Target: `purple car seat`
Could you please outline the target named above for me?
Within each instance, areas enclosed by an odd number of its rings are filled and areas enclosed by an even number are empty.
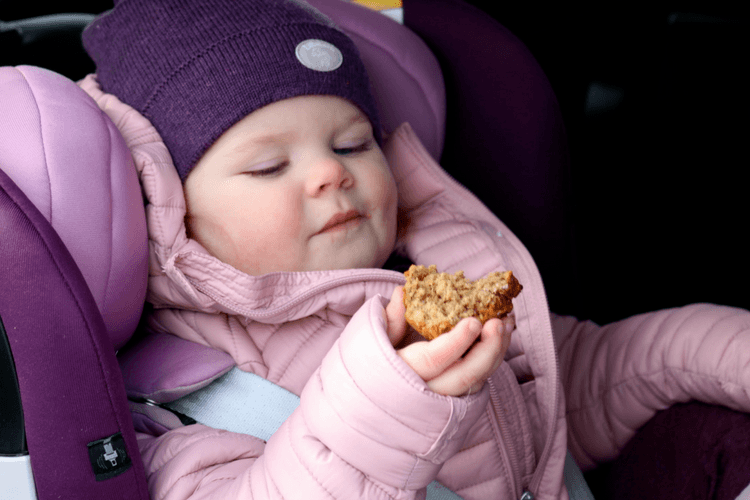
[[[133,161],[115,125],[73,81],[43,68],[21,66],[0,68],[0,287],[0,477],[0,498],[148,499],[145,478],[115,352],[135,331],[144,302],[147,274],[147,257],[145,215]]]
[[[568,140],[557,98],[545,73],[525,44],[505,27],[485,12],[462,0],[404,0],[404,23],[426,43],[439,62],[446,88],[446,113],[445,144],[440,163],[448,172],[480,198],[524,243],[534,257],[543,277],[551,309],[559,314],[573,314],[580,309],[577,279],[570,279],[578,275],[577,254],[574,243],[574,221]]]

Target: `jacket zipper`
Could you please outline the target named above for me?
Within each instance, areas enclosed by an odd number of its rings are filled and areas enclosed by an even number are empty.
[[[548,424],[548,430],[543,451],[537,462],[537,466],[527,489],[523,494],[524,500],[531,500],[539,487],[552,451],[552,443],[558,418],[558,408],[560,395],[557,385],[559,378],[559,362],[553,339],[547,346],[547,356],[554,364],[554,370],[552,374],[554,385],[551,389],[554,394],[552,410]],[[548,303],[540,273],[538,269],[527,274],[533,282],[534,288],[539,293],[532,295],[535,305],[542,306],[548,310]],[[462,196],[472,200],[479,200],[475,195],[457,181],[444,169],[440,169],[436,172],[448,185]],[[521,242],[520,250],[514,245],[510,245],[511,249],[519,255],[523,254],[525,260],[533,262],[533,259]],[[548,330],[546,334],[553,338],[552,327],[547,318]],[[498,218],[490,210],[486,209],[493,217]],[[521,267],[527,269],[525,265]]]
[[[185,277],[191,285],[216,302],[238,314],[252,318],[258,318],[271,317],[293,307],[306,300],[310,297],[339,286],[354,283],[371,279],[375,279],[380,281],[391,282],[397,285],[402,285],[406,282],[403,274],[399,273],[395,274],[391,277],[381,273],[375,274],[370,274],[364,273],[359,275],[343,278],[339,278],[328,282],[321,286],[312,288],[305,293],[293,299],[289,302],[272,310],[260,313],[242,307],[225,299],[211,288],[204,285],[185,275]]]
[[[545,443],[542,453],[537,461],[536,467],[527,488],[523,490],[522,500],[532,500],[538,491],[547,467],[552,450],[552,445],[559,416],[558,410],[560,393],[557,383],[559,379],[559,362],[550,319],[546,318],[547,331],[545,333],[551,339],[546,344],[547,357],[554,365],[554,369],[551,374],[554,384],[550,389],[553,393],[553,398]],[[546,295],[540,273],[538,271],[526,273],[533,283],[533,287],[529,285],[528,290],[533,289],[536,293],[526,300],[531,309],[548,308]],[[526,252],[525,258],[534,261],[524,246],[519,250],[515,246],[511,246],[516,253]]]
[[[559,415],[558,407],[560,402],[560,391],[558,386],[559,376],[559,363],[557,350],[554,341],[554,335],[551,324],[551,320],[547,317],[546,324],[549,328],[548,334],[552,341],[547,343],[548,357],[554,364],[554,371],[551,376],[555,384],[550,388],[554,393],[554,397],[551,416],[548,422],[548,429],[545,441],[545,446],[538,461],[537,466],[529,483],[528,489],[533,493],[538,491],[540,485],[546,469],[553,448],[552,444]],[[532,275],[536,285],[536,289],[541,291],[539,299],[543,305],[548,304],[540,274],[537,272]]]
[[[511,429],[504,412],[502,410],[500,398],[496,388],[492,380],[488,378],[487,382],[489,387],[490,397],[495,416],[494,420],[491,419],[492,426],[497,436],[500,449],[506,473],[510,480],[511,493],[513,498],[517,498],[520,493],[520,489],[516,481],[520,476],[517,454],[512,440],[510,437]]]

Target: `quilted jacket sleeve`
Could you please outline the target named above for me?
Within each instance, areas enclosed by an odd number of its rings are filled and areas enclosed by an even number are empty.
[[[678,402],[693,400],[726,406],[736,410],[750,412],[750,311],[709,304],[696,304],[680,308],[670,309],[639,315],[601,327],[591,322],[579,322],[575,318],[554,316],[553,323],[560,354],[561,380],[566,392],[569,446],[577,461],[584,470],[615,457],[637,430],[658,411]]]
[[[435,478],[442,464],[459,450],[472,426],[487,406],[489,395],[487,389],[468,397],[454,398],[438,395],[428,390],[425,383],[398,356],[390,345],[385,329],[385,311],[380,296],[366,302],[355,315],[302,392],[300,406],[266,444],[256,438],[194,425],[170,431],[158,438],[141,436],[141,450],[146,463],[150,492],[154,499],[394,499],[421,498],[423,488]]]

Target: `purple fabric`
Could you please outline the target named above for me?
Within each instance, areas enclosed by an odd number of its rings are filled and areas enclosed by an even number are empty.
[[[586,478],[597,500],[627,500],[635,498],[647,500],[734,500],[750,482],[750,415],[717,406],[693,402],[677,405],[656,414],[630,441],[616,460],[586,474]]]
[[[28,448],[39,500],[63,498],[88,499],[148,499],[145,477],[125,396],[124,388],[113,347],[107,335],[102,317],[81,273],[59,237],[41,214],[4,172],[0,171],[0,294],[0,312],[9,340],[17,370],[26,428]],[[89,459],[87,443],[105,438],[118,432],[122,433],[132,464],[129,470],[113,478],[96,482]]]
[[[168,334],[160,334],[152,333],[128,345],[118,355],[128,395],[135,398],[146,398],[159,403],[172,401],[186,394],[199,389],[230,370],[235,364],[231,356],[224,352]]]
[[[569,158],[565,129],[556,97],[543,71],[526,46],[508,30],[484,12],[459,0],[409,0],[404,2],[404,23],[425,41],[439,61],[445,82],[447,101],[447,124],[441,166],[481,199],[525,244],[538,264],[548,290],[552,310],[562,314],[567,312],[567,301],[575,300],[575,262],[572,241]]]
[[[146,295],[148,259],[146,223],[141,192],[131,154],[118,130],[90,97],[70,79],[46,69],[30,66],[0,67],[0,166],[50,223],[65,244],[80,269],[105,321],[112,342],[118,349],[130,338],[138,323]]]
[[[415,33],[380,13],[354,3],[349,3],[338,0],[308,0],[308,2],[334,21],[356,44],[368,73],[382,126],[388,134],[404,122],[408,121],[432,157],[438,160],[442,153],[445,130],[445,89],[440,67],[434,55],[423,41]]]
[[[113,94],[148,118],[162,137],[183,180],[206,150],[221,134],[246,115],[267,104],[294,96],[322,94],[339,96],[354,102],[369,118],[380,143],[380,126],[367,75],[355,45],[324,16],[303,2],[266,0],[117,0],[113,9],[99,16],[83,33],[84,47],[96,64],[96,73],[104,91]],[[338,66],[321,70],[311,68],[300,55],[301,41],[320,40],[335,47],[343,58]],[[309,53],[320,62],[332,55],[319,45]],[[317,59],[316,51],[323,53],[323,59]]]

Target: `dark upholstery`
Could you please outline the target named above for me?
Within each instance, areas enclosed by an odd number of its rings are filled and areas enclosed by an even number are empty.
[[[551,308],[558,313],[569,313],[575,309],[576,281],[570,279],[576,272],[570,193],[569,161],[565,129],[556,97],[542,69],[522,42],[495,20],[477,8],[459,0],[409,0],[404,2],[404,24],[418,34],[436,55],[442,70],[446,88],[447,106],[445,141],[441,164],[450,174],[476,194],[525,244],[535,259],[545,281]]]
[[[148,499],[145,476],[136,441],[120,371],[100,313],[82,275],[59,237],[41,214],[4,172],[0,171],[0,313],[16,367],[23,409],[26,438],[39,499]],[[132,465],[118,476],[102,481],[96,481],[89,457],[87,444],[117,433],[122,434]]]

